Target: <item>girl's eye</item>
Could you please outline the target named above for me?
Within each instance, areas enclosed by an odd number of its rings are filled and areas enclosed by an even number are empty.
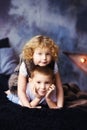
[[[50,55],[50,53],[45,54],[48,55]]]
[[[38,53],[38,55],[41,55],[43,53]]]

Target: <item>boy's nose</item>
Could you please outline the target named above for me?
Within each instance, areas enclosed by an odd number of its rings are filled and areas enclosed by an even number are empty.
[[[45,88],[45,84],[41,84],[41,88],[44,89]]]

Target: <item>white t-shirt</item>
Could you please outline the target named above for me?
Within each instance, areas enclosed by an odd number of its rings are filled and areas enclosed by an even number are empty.
[[[27,72],[26,67],[24,62],[22,62],[22,64],[20,66],[20,70],[19,71],[22,75],[26,77],[28,75]],[[58,66],[56,62],[55,61],[54,68],[54,74],[58,72]]]

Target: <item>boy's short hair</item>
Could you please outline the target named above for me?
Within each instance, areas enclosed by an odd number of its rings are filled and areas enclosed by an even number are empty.
[[[53,78],[51,79],[54,79],[54,73],[52,69],[47,66],[37,66],[39,65],[36,66],[32,69],[30,73],[30,77],[33,78],[35,73],[36,72],[40,73],[44,75],[49,75]]]

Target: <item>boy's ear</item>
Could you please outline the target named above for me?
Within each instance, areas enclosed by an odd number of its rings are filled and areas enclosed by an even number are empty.
[[[32,78],[29,77],[28,81],[31,82],[32,82]]]

